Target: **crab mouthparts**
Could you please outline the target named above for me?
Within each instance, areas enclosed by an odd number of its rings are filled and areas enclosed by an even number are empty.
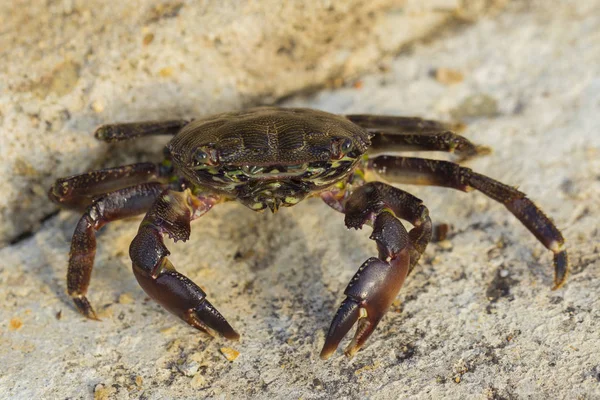
[[[303,164],[293,165],[283,165],[261,166],[255,166],[245,165],[241,167],[241,171],[248,176],[256,178],[276,178],[300,176],[309,171],[310,165],[308,162]]]
[[[289,165],[233,165],[217,167],[213,166],[203,165],[193,168],[197,171],[203,170],[215,175],[225,176],[235,180],[243,177],[261,180],[273,180],[299,177],[314,176],[322,173],[327,169],[332,167],[331,163],[325,162],[313,162],[308,163]]]

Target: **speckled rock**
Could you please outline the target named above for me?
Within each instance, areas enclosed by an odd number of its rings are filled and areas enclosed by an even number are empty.
[[[193,1],[168,0],[113,1],[109,7],[106,1],[31,1],[18,0],[0,3],[0,19],[3,27],[0,39],[0,138],[0,246],[35,228],[56,208],[45,200],[44,192],[57,176],[73,174],[100,165],[110,148],[95,141],[91,133],[96,126],[106,122],[201,116],[219,111],[234,110],[251,104],[271,102],[291,93],[328,83],[336,85],[366,69],[375,69],[385,55],[398,50],[402,45],[429,33],[459,12],[481,11],[463,6],[456,0],[412,2],[393,0],[354,0],[334,3],[322,0],[286,2],[271,0],[248,2],[210,0],[196,5]]]
[[[317,357],[325,334],[346,285],[360,264],[376,252],[368,228],[358,232],[345,230],[342,216],[315,199],[276,213],[255,213],[236,203],[219,206],[195,223],[188,243],[168,243],[173,263],[205,289],[211,300],[243,336],[236,344],[199,334],[147,299],[131,274],[127,248],[136,231],[140,219],[113,222],[102,231],[89,295],[103,322],[85,321],[74,309],[65,293],[65,272],[70,238],[79,215],[65,211],[45,221],[34,235],[0,251],[0,398],[96,398],[100,399],[223,398],[353,398],[396,399],[400,398],[497,399],[600,398],[600,300],[600,232],[598,227],[600,196],[600,1],[556,1],[550,9],[544,0],[511,2],[503,14],[454,30],[383,63],[383,68],[347,86],[286,102],[289,106],[309,106],[340,113],[363,112],[417,115],[445,119],[460,115],[468,125],[465,136],[495,149],[491,155],[471,162],[469,167],[522,189],[553,218],[566,237],[572,264],[571,276],[563,289],[552,292],[551,255],[500,205],[477,193],[467,194],[438,188],[404,187],[425,201],[435,222],[447,222],[455,226],[448,242],[430,245],[393,306],[363,350],[350,361],[339,352],[326,363]],[[121,103],[108,116],[144,116],[129,109]],[[71,136],[80,140],[89,123]],[[122,162],[122,147],[110,148]],[[240,353],[231,362],[226,354]]]

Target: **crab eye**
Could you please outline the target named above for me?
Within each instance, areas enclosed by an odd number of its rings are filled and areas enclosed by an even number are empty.
[[[197,165],[217,165],[219,161],[219,155],[217,150],[209,146],[203,146],[195,150],[193,157],[193,163]]]
[[[353,144],[350,138],[337,138],[332,140],[331,145],[331,154],[333,159],[340,159],[344,157],[352,148]]]
[[[342,152],[343,153],[347,153],[352,147],[352,141],[349,139],[344,139],[344,140],[341,145],[340,148]]]
[[[202,150],[203,149],[199,149],[195,152],[194,157],[194,159],[195,163],[200,164],[205,164],[209,163],[210,159],[209,154]]]

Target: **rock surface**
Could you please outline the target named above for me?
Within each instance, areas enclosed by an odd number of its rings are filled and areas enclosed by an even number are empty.
[[[169,245],[172,263],[207,290],[210,298],[243,336],[236,344],[197,333],[147,299],[131,274],[127,249],[140,220],[115,221],[102,231],[89,295],[103,322],[86,321],[75,312],[65,293],[65,275],[69,241],[79,215],[65,211],[45,221],[33,236],[0,250],[0,398],[147,398],[363,398],[386,399],[409,398],[491,399],[600,398],[599,218],[600,190],[600,1],[546,3],[540,0],[511,2],[502,15],[459,28],[382,64],[382,69],[344,87],[290,100],[285,105],[316,107],[338,113],[363,112],[415,115],[467,121],[466,137],[494,148],[494,154],[470,162],[469,167],[522,189],[553,218],[566,237],[573,269],[565,288],[552,292],[551,255],[502,207],[479,193],[467,194],[436,188],[404,187],[425,201],[434,220],[455,225],[449,241],[431,245],[389,312],[363,350],[350,361],[339,352],[326,363],[317,358],[326,331],[346,285],[360,264],[376,252],[368,228],[358,232],[345,230],[342,217],[317,200],[309,200],[275,215],[254,213],[237,204],[220,205],[194,224],[190,241]],[[100,147],[83,135],[93,122],[143,116],[148,102],[114,104],[108,100],[165,90],[168,94],[156,95],[157,116],[191,112],[189,98],[164,107],[180,86],[165,81],[152,89],[148,85],[157,78],[149,75],[136,89],[112,87],[111,80],[100,77],[90,92],[78,91],[80,100],[101,98],[106,111],[99,116],[85,104],[79,117],[69,119],[71,146],[42,141],[43,145],[66,149],[51,175],[83,169]],[[234,103],[216,98],[208,107],[212,110],[245,102]],[[63,108],[55,96],[44,112]],[[67,149],[83,139],[85,150]],[[117,146],[118,162],[127,158]],[[140,154],[144,143],[132,147]],[[66,164],[68,154],[79,154]]]

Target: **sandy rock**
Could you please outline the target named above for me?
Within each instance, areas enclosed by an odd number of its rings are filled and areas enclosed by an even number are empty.
[[[255,213],[238,204],[222,204],[193,224],[192,238],[186,243],[168,243],[173,264],[204,288],[213,302],[242,336],[237,344],[198,333],[146,298],[131,273],[127,248],[138,227],[139,218],[111,223],[98,236],[98,253],[88,297],[105,318],[100,322],[84,320],[74,309],[65,291],[65,273],[71,235],[79,215],[65,211],[43,222],[34,235],[0,250],[0,398],[116,398],[120,399],[201,398],[362,398],[385,399],[411,398],[488,399],[511,398],[600,398],[600,332],[599,269],[600,139],[598,132],[600,109],[600,1],[546,3],[540,0],[511,2],[504,13],[449,32],[385,62],[380,71],[362,76],[357,83],[289,100],[284,105],[313,107],[340,113],[364,112],[414,115],[450,119],[464,108],[465,100],[483,96],[494,101],[495,112],[468,105],[466,137],[495,149],[491,155],[469,162],[469,167],[524,190],[563,229],[573,267],[566,287],[552,292],[551,254],[500,205],[478,193],[466,194],[441,188],[403,187],[424,200],[434,221],[452,224],[448,245],[431,244],[395,302],[363,350],[350,361],[339,352],[325,363],[318,356],[326,331],[350,278],[365,259],[377,253],[368,227],[359,232],[346,230],[341,216],[316,199],[276,213]],[[144,116],[144,110],[156,110],[160,117],[205,110],[196,102],[174,100],[179,83],[159,84],[155,73],[171,66],[159,51],[150,76],[131,82],[136,89],[118,86],[100,73],[96,77],[107,93],[93,85],[80,99],[86,99],[83,113],[44,135],[70,132],[70,140],[86,148],[55,144],[52,175],[73,171],[102,159],[105,148],[86,138],[92,124],[106,120]],[[150,32],[139,31],[136,44],[151,46],[166,40],[160,29],[175,29],[187,5],[174,17],[177,7],[165,5],[163,9],[125,14],[146,21],[157,19]],[[461,71],[464,81],[449,85],[437,81],[433,72],[441,67]],[[73,64],[55,70],[68,80],[90,66],[74,57]],[[113,48],[103,53],[108,61],[135,52]],[[233,363],[227,360],[219,349],[230,346],[241,354]],[[18,165],[23,177],[39,166],[31,159]],[[220,98],[205,105],[212,110],[231,105]],[[84,72],[74,86],[76,91],[95,74]],[[32,109],[53,112],[56,98]],[[140,91],[156,93],[154,109]],[[115,164],[129,158],[114,146]],[[99,100],[102,118],[87,105]],[[3,104],[3,124],[26,120],[8,118]],[[126,148],[144,155],[142,144]],[[122,105],[107,101],[125,95]],[[55,83],[53,92],[72,85]],[[165,92],[147,87],[153,81]],[[106,73],[98,59],[92,63]],[[201,96],[197,90],[183,96]],[[34,100],[21,104],[27,110]]]

